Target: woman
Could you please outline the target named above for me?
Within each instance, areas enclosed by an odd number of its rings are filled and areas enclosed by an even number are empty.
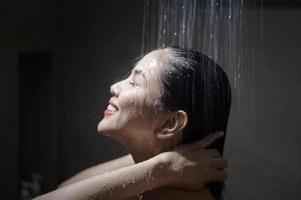
[[[220,67],[210,59],[194,50],[174,48],[166,48],[153,51],[142,58],[133,69],[129,77],[115,84],[111,88],[112,97],[101,121],[98,126],[98,131],[119,141],[127,147],[135,163],[129,167],[113,170],[118,175],[114,177],[102,173],[102,180],[97,175],[74,183],[44,196],[46,198],[63,196],[67,198],[79,199],[87,197],[91,198],[118,199],[135,198],[140,192],[145,191],[143,198],[157,199],[165,195],[174,199],[181,198],[180,194],[184,194],[184,198],[193,199],[206,199],[221,198],[223,187],[221,182],[212,182],[206,187],[202,187],[211,181],[224,181],[226,173],[218,169],[224,169],[226,165],[225,160],[216,159],[212,157],[219,157],[223,150],[224,136],[211,145],[220,151],[199,149],[198,154],[192,150],[206,145],[221,135],[217,134],[211,135],[197,144],[180,146],[175,152],[168,152],[177,146],[199,140],[217,130],[226,131],[227,122],[230,108],[231,97],[229,83],[226,75]],[[177,169],[184,166],[188,169],[197,157],[202,158],[201,171],[196,170],[186,171]],[[125,170],[130,173],[124,182],[117,180],[119,175],[123,175]],[[169,157],[176,154],[179,158],[173,160]],[[192,188],[201,190],[197,192],[187,191]],[[190,176],[191,182],[184,179],[178,179]],[[78,194],[78,190],[82,190],[85,188],[84,194]],[[169,169],[163,172],[159,170],[166,168],[166,162]],[[124,188],[124,194],[119,195],[121,189]],[[137,170],[135,174],[132,173],[133,167]],[[152,170],[148,172],[149,166],[153,166]],[[210,160],[205,166],[204,160]],[[168,158],[173,162],[167,162]],[[166,178],[160,179],[161,175]]]

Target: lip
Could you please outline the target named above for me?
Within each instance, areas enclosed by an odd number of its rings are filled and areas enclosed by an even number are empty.
[[[119,108],[115,102],[111,99],[109,100],[109,104],[110,104],[117,109],[118,112]]]
[[[111,99],[109,100],[109,104],[116,108],[118,110],[116,111],[114,111],[114,112],[107,109],[104,111],[104,116],[108,116],[113,114],[116,113],[119,109],[116,103]]]
[[[115,113],[109,110],[107,108],[104,112],[104,116],[106,116],[114,114]]]

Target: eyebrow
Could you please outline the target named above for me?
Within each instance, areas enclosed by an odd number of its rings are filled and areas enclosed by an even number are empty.
[[[147,80],[145,74],[142,70],[138,69],[134,69],[133,71],[134,75],[140,75],[144,78],[145,82],[146,84],[147,82]]]
[[[144,79],[146,79],[145,74],[142,70],[136,69],[134,69],[133,72],[135,75],[139,75],[143,76]]]

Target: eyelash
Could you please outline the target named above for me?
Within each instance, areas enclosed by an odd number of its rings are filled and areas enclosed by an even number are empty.
[[[137,86],[137,84],[132,81],[128,82],[133,86]]]

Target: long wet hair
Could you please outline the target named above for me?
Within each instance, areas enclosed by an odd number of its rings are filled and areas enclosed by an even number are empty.
[[[168,66],[161,74],[163,93],[160,98],[161,109],[169,111],[184,110],[188,115],[188,123],[183,131],[183,135],[180,144],[187,144],[199,140],[216,131],[223,131],[225,132],[224,136],[216,141],[210,146],[207,148],[216,148],[223,155],[224,144],[231,103],[231,89],[228,78],[222,67],[205,55],[193,49],[183,49],[176,47],[169,47],[164,49],[171,53],[171,59],[168,60]],[[223,199],[224,183],[222,182],[212,182],[207,185],[215,199]]]

